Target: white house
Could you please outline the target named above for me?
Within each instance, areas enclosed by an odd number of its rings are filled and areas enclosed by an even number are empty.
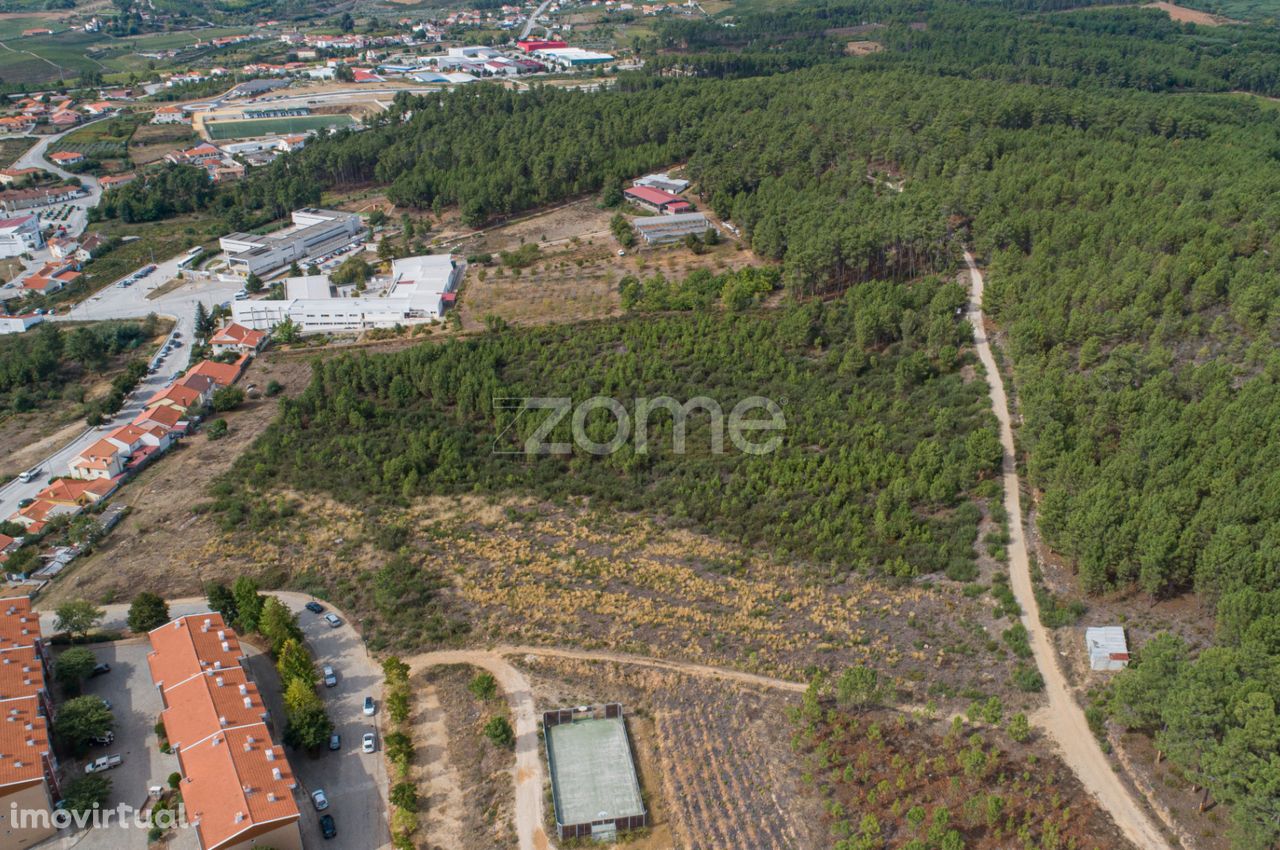
[[[21,254],[40,249],[45,244],[41,232],[39,216],[35,213],[21,216],[0,219],[0,258],[20,256]]]

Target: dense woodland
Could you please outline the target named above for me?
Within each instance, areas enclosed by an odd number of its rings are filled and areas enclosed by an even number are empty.
[[[80,402],[85,392],[78,382],[87,372],[102,372],[122,356],[135,351],[156,333],[158,325],[154,317],[142,322],[105,322],[66,331],[51,323],[44,323],[28,333],[0,336],[0,413],[32,411],[46,401],[69,395],[68,400]]]
[[[343,499],[369,498],[399,501],[435,492],[534,492],[549,498],[587,496],[629,510],[649,509],[738,540],[828,564],[836,575],[857,568],[902,577],[946,570],[958,578],[971,578],[977,510],[965,496],[998,466],[1000,453],[982,382],[960,376],[968,328],[954,313],[965,297],[959,286],[931,278],[909,286],[882,282],[855,288],[838,301],[791,306],[780,315],[702,312],[612,321],[577,327],[495,332],[473,339],[372,357],[346,356],[318,364],[314,382],[299,398],[282,402],[281,417],[239,462],[233,481],[323,489]],[[673,418],[665,410],[649,417],[648,452],[637,451],[634,435],[614,454],[524,455],[525,441],[546,418],[539,410],[521,414],[494,403],[501,398],[568,397],[576,405],[596,395],[616,397],[630,413],[637,398],[714,399],[727,414],[740,400],[757,395],[775,400],[786,418],[781,445],[773,454],[743,454],[726,437],[723,453],[714,452],[710,416],[697,411],[689,416],[685,454],[673,452]],[[231,527],[249,518],[264,500],[223,485],[217,506]],[[608,442],[617,431],[610,414],[597,410],[585,420],[587,433],[597,442]],[[568,416],[546,439],[568,442]]]
[[[508,93],[491,87],[399,100],[378,127],[317,142],[209,201],[230,223],[261,221],[317,199],[325,187],[382,182],[399,205],[436,210],[457,204],[470,224],[605,189],[646,170],[684,162],[705,204],[737,225],[759,256],[776,262],[793,305],[767,321],[715,307],[714,282],[628,281],[624,295],[633,311],[693,310],[583,328],[495,333],[482,339],[387,357],[332,361],[245,462],[241,478],[403,498],[421,491],[518,488],[553,495],[582,494],[689,519],[721,533],[822,560],[910,574],[964,561],[973,532],[954,505],[984,467],[977,391],[957,385],[954,353],[962,335],[938,315],[914,305],[886,330],[859,330],[887,304],[919,298],[921,277],[955,271],[960,246],[970,244],[989,269],[987,312],[1007,333],[1030,482],[1040,493],[1038,521],[1046,539],[1076,567],[1087,592],[1136,587],[1158,597],[1194,591],[1223,606],[1223,645],[1200,653],[1154,644],[1116,684],[1115,716],[1155,735],[1172,760],[1232,807],[1238,847],[1270,847],[1277,841],[1277,645],[1271,601],[1280,588],[1280,126],[1280,109],[1237,90],[1277,95],[1280,41],[1273,26],[1197,28],[1134,8],[1056,12],[1062,4],[1015,3],[1001,9],[924,1],[908,5],[803,0],[780,11],[741,14],[735,27],[673,24],[657,31],[663,53],[612,91]],[[554,387],[568,394],[719,391],[786,394],[794,418],[786,449],[773,458],[577,458],[498,463],[488,451],[496,393],[549,395]],[[841,57],[840,43],[874,37],[886,50],[870,57]],[[228,516],[251,514],[248,501],[221,494]],[[912,467],[924,450],[938,455],[930,474]],[[880,20],[881,29],[828,31]]]

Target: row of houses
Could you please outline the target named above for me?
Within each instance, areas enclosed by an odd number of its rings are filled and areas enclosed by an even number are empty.
[[[38,186],[0,191],[0,212],[10,214],[33,208],[71,202],[87,194],[87,190],[81,186],[71,185],[60,185],[58,186]]]
[[[0,597],[0,709],[6,722],[0,722],[0,832],[7,846],[28,847],[53,835],[55,831],[49,818],[25,818],[21,824],[8,822],[14,813],[25,811],[52,813],[61,796],[57,757],[51,742],[51,732],[55,714],[48,683],[51,677],[51,659],[42,637],[39,618],[27,596]]]
[[[83,451],[69,462],[69,473],[74,478],[86,480],[106,479],[115,480],[139,470],[169,449],[175,441],[183,437],[211,400],[215,391],[233,384],[241,376],[250,356],[244,352],[234,364],[203,361],[192,368],[181,378],[152,396],[132,422],[115,429]],[[255,351],[265,343],[265,333],[250,340],[237,341],[236,349],[243,347]]]
[[[0,134],[23,135],[31,133],[38,125],[45,124],[60,129],[70,129],[87,119],[113,114],[118,108],[107,100],[77,104],[72,97],[62,95],[23,97],[14,102],[9,114],[0,117]]]
[[[163,698],[160,718],[168,741],[179,762],[179,787],[188,821],[195,827],[202,850],[229,850],[233,848],[270,847],[280,850],[301,850],[300,814],[294,795],[299,785],[282,747],[273,742],[269,710],[244,664],[246,657],[237,635],[217,612],[180,617],[148,633],[152,650],[147,657],[151,678]]]
[[[204,169],[212,182],[219,183],[244,178],[246,171],[245,166],[213,144],[206,142],[189,149],[171,152],[165,156],[165,161],[176,164],[190,165]]]

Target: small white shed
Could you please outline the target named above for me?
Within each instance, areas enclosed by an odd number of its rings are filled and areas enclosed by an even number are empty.
[[[1124,669],[1128,665],[1130,656],[1127,647],[1127,643],[1123,627],[1112,626],[1086,628],[1085,638],[1091,669],[1097,671],[1114,671]]]

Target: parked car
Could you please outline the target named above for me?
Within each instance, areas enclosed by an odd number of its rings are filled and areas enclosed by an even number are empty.
[[[364,715],[371,716],[375,714],[375,703],[372,696],[366,696],[363,703],[363,708],[362,710]]]
[[[323,666],[322,671],[324,683],[326,687],[335,687],[337,683],[336,673],[331,665],[327,664]]]
[[[311,793],[311,795],[315,809],[321,811],[329,807],[329,802],[323,789],[317,789]]]
[[[122,756],[113,754],[101,757],[87,764],[84,769],[85,774],[91,774],[108,770],[119,766],[123,761]]]
[[[315,601],[309,601],[304,607],[309,611],[316,614],[322,614],[325,608],[319,603]]]
[[[104,662],[96,665],[92,670],[89,677],[95,677],[109,673],[111,670],[110,664]]]
[[[329,613],[324,616],[325,620],[331,628],[336,628],[342,625],[342,620],[336,615],[332,613]]]
[[[329,750],[334,751],[340,750],[341,744],[341,736],[337,732],[331,735],[329,742]]]
[[[376,749],[376,738],[374,732],[366,732],[362,738],[362,751],[365,753],[374,753]]]
[[[337,835],[334,819],[330,814],[325,814],[320,819],[320,826],[324,839],[332,839]]]
[[[114,732],[109,730],[104,736],[95,736],[90,739],[90,743],[95,746],[106,746],[114,743]]]

